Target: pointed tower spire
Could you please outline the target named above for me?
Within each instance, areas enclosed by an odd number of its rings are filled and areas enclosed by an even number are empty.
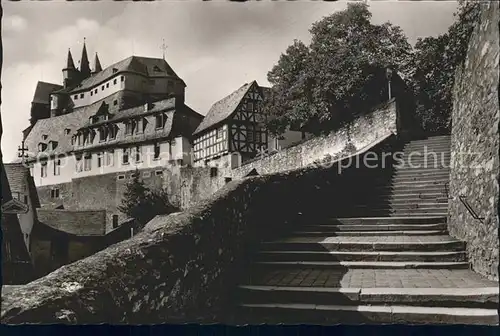
[[[68,49],[67,62],[66,69],[75,69],[75,67],[74,63],[70,49]]]
[[[85,78],[89,77],[91,72],[87,54],[86,46],[85,41],[85,37],[83,47],[81,60],[80,65],[80,73],[82,74],[83,78]]]
[[[98,72],[102,71],[102,67],[100,63],[100,60],[99,60],[97,52],[96,51],[94,62],[94,73],[98,73]]]

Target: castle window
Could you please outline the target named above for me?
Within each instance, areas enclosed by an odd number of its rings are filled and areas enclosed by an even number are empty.
[[[137,162],[141,162],[141,147],[137,146],[135,150],[135,161]]]
[[[102,142],[106,141],[106,127],[103,127],[99,128],[99,142]]]
[[[58,142],[56,141],[49,141],[50,149],[53,150],[57,148]]]
[[[111,140],[115,139],[116,137],[117,130],[115,125],[110,125],[108,131],[110,141]]]
[[[80,96],[80,98],[84,98],[84,93],[81,93]]]
[[[121,180],[125,179],[125,175],[118,175],[117,179],[120,180]]]
[[[109,88],[109,83],[106,83],[106,88]]]
[[[77,100],[78,99],[78,95],[74,95],[74,99]]]
[[[121,76],[121,82],[124,82],[124,78],[125,80],[124,76]]]
[[[212,177],[212,178],[217,176],[217,167],[211,167],[210,170],[210,177]]]
[[[41,162],[41,169],[40,173],[41,177],[47,177],[47,162],[45,161],[46,162]]]
[[[98,153],[97,156],[97,166],[98,168],[102,167],[103,163],[103,153]]]
[[[155,143],[154,146],[154,159],[158,159],[160,156],[160,145],[159,143]]]
[[[84,158],[84,170],[86,171],[90,171],[91,169],[91,160],[92,158],[90,153],[88,154],[86,154]]]
[[[115,106],[118,104],[118,100],[114,100],[113,103],[114,107]]]
[[[127,135],[131,135],[133,131],[133,125],[132,121],[129,121],[125,122],[125,134]]]
[[[164,127],[166,120],[166,116],[163,114],[159,114],[155,116],[156,125],[156,129],[162,129]]]
[[[90,91],[90,95],[93,96],[93,91]]]
[[[129,164],[129,149],[123,149],[122,159],[122,163],[125,164]]]
[[[58,188],[54,188],[56,189],[51,189],[51,198],[59,198],[60,192]]]
[[[114,85],[118,84],[117,83],[117,79],[114,79],[113,82]]]
[[[163,175],[163,171],[159,170],[157,170],[156,172],[155,170],[155,175],[158,176]]]
[[[43,143],[39,143],[38,147],[39,151],[45,151],[47,147],[47,144]]]
[[[81,155],[77,155],[79,156],[75,156],[76,161],[76,165],[75,168],[76,172],[82,172],[83,170],[83,166],[82,159]]]
[[[106,166],[111,167],[109,166],[113,166],[114,162],[114,151],[112,150],[108,152],[107,151],[106,160]]]
[[[60,159],[56,159],[55,161],[54,159],[54,176],[56,176],[60,175],[61,161]]]
[[[95,92],[96,95],[98,93],[98,89],[96,88],[94,92]]]
[[[144,127],[144,121],[141,117],[141,119],[137,120],[137,124],[136,131],[138,133],[143,133]]]
[[[66,135],[70,134],[71,130],[72,129],[67,128],[65,129],[65,133]]]
[[[45,141],[48,137],[48,135],[44,134],[42,136],[43,141],[44,139]]]
[[[103,84],[101,87],[102,92],[103,91],[105,87],[104,86]]]
[[[112,215],[112,223],[113,229],[117,228],[118,226],[118,215]]]

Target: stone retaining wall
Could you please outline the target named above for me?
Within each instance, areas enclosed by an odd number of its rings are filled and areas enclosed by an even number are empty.
[[[500,169],[499,164],[499,53],[499,2],[482,2],[482,13],[480,23],[475,29],[472,35],[464,68],[457,71],[454,92],[454,105],[452,115],[452,130],[451,149],[453,154],[451,165],[450,185],[449,228],[451,235],[467,242],[467,251],[474,270],[492,279],[498,280],[499,244],[498,230],[499,182]],[[474,219],[460,199],[461,196],[483,220]]]
[[[340,175],[336,164],[330,168],[310,167],[284,173],[253,177],[231,182],[209,198],[183,212],[157,217],[150,222],[142,232],[130,239],[114,245],[87,258],[65,266],[44,277],[24,286],[17,287],[2,295],[1,321],[8,324],[27,323],[108,323],[113,324],[122,323],[137,324],[179,322],[227,322],[233,311],[231,304],[231,290],[244,272],[247,255],[261,239],[271,239],[289,229],[305,214],[317,214],[319,208],[332,210],[332,205],[342,208],[344,184],[355,185],[349,176],[358,181],[360,176],[343,175],[353,170],[343,170]]]

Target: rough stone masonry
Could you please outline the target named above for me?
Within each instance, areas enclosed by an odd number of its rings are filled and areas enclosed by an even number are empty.
[[[473,33],[470,41],[466,60],[463,68],[457,71],[453,99],[451,150],[453,154],[451,159],[449,225],[450,234],[459,239],[467,242],[467,251],[474,270],[494,280],[498,280],[499,244],[498,230],[499,222],[498,212],[499,198],[499,119],[499,21],[500,14],[498,1],[481,3],[482,9],[480,20]],[[467,202],[482,220],[475,219],[462,202]]]

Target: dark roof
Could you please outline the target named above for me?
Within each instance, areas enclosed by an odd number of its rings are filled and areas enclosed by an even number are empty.
[[[32,204],[34,208],[40,207],[40,203],[38,195],[34,181],[32,176],[31,176],[29,168],[23,164],[19,162],[20,163],[10,163],[4,164],[5,171],[10,187],[11,192],[18,192],[27,194],[31,197]]]
[[[39,81],[37,84],[32,102],[33,103],[49,104],[50,102],[50,94],[55,91],[59,90],[63,88],[63,86],[56,84],[55,84]]]
[[[10,187],[11,192],[28,192],[27,180],[30,175],[29,168],[25,167],[22,163],[5,163],[4,166],[5,171]]]
[[[246,83],[238,89],[222,99],[213,104],[211,108],[203,120],[193,134],[199,133],[223,121],[229,117],[236,109],[239,105],[241,101],[246,94],[254,83],[257,83],[254,81],[250,83]]]
[[[177,75],[166,61],[162,59],[134,56],[132,56],[109,66],[103,70],[90,76],[89,78],[85,79],[78,85],[69,89],[58,90],[58,92],[64,93],[71,92],[77,92],[91,88],[105,81],[121,72],[133,72],[141,74],[145,76],[154,77],[163,77],[170,76],[179,79]],[[155,71],[155,68],[159,69],[161,71]]]
[[[175,106],[175,98],[169,98],[164,100],[163,100],[150,104],[150,108],[146,110],[144,105],[140,105],[135,107],[120,111],[116,114],[110,115],[110,119],[106,121],[103,121],[91,124],[89,119],[83,127],[94,126],[127,119],[134,117],[137,117],[145,115],[152,114],[162,111],[174,110]]]
[[[26,138],[26,144],[28,147],[30,157],[35,158],[39,152],[38,145],[41,142],[48,143],[55,140],[58,144],[54,150],[48,148],[43,152],[49,156],[65,153],[69,153],[75,150],[87,150],[151,140],[168,138],[171,134],[174,120],[174,115],[188,113],[200,118],[202,117],[184,104],[176,104],[176,97],[158,101],[153,103],[151,109],[146,111],[143,105],[120,111],[112,115],[112,118],[107,121],[91,124],[95,126],[107,123],[119,122],[121,120],[142,115],[146,116],[164,111],[167,115],[167,119],[164,128],[160,131],[156,130],[144,132],[143,134],[125,135],[121,132],[118,132],[116,139],[83,147],[75,147],[71,142],[71,138],[79,129],[91,126],[89,118],[97,113],[102,103],[103,102],[97,102],[91,105],[81,107],[76,109],[70,113],[50,118],[37,120],[33,128]],[[70,129],[70,134],[65,133],[66,128]],[[43,140],[42,135],[48,135],[47,139]],[[191,135],[191,131],[189,133],[185,135]]]
[[[57,230],[79,236],[102,236],[106,234],[106,210],[70,210],[48,209],[37,209],[37,217],[40,222]]]

